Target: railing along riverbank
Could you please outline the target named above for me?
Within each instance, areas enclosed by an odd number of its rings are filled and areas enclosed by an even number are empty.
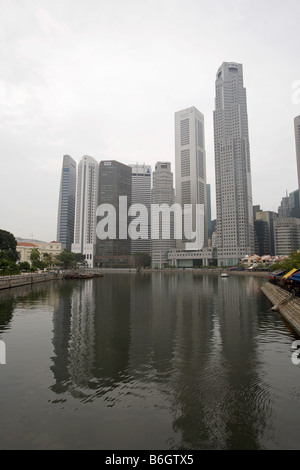
[[[34,273],[23,273],[25,274],[10,276],[4,276],[0,277],[0,290],[13,288],[14,287],[18,287],[43,282],[62,279],[62,273],[42,273],[38,274]]]

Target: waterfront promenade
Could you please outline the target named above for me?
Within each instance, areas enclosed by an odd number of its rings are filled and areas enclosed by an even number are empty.
[[[262,292],[264,293],[273,305],[272,310],[279,311],[284,320],[286,321],[298,336],[300,336],[300,298],[294,296],[289,292],[274,284],[268,282],[263,286],[261,288]]]
[[[29,285],[37,283],[50,281],[55,280],[62,279],[62,274],[58,273],[39,273],[41,274],[33,273],[23,273],[25,274],[10,276],[4,276],[0,277],[0,290],[13,288],[14,287]]]

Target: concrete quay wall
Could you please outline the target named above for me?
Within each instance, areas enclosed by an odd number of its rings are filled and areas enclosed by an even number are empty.
[[[273,305],[273,310],[278,310],[284,319],[290,326],[299,337],[300,335],[300,297],[293,297],[293,295],[280,287],[269,282],[268,282],[263,286],[261,288],[262,292],[264,293]]]
[[[49,281],[54,280],[62,279],[62,274],[53,274],[43,273],[41,274],[29,274],[10,276],[6,276],[0,277],[0,290],[27,285],[30,285],[36,283]]]

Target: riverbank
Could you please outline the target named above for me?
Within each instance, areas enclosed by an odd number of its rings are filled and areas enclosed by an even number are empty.
[[[273,305],[272,309],[279,312],[283,318],[285,320],[298,336],[300,336],[300,297],[293,297],[293,295],[280,287],[269,282],[268,282],[263,286],[261,288],[262,292],[263,292]]]
[[[177,273],[183,273],[206,274],[211,274],[220,275],[222,271],[228,273],[229,276],[234,275],[239,275],[244,276],[253,275],[263,277],[267,277],[269,273],[268,271],[234,271],[228,270],[221,268],[201,268],[197,269],[193,268],[166,268],[162,269],[144,268],[91,268],[86,270],[87,272],[104,273],[143,273],[156,273],[158,272],[166,274]]]
[[[33,273],[27,274],[28,273],[20,275],[6,276],[0,277],[0,290],[9,289],[22,286],[35,284],[36,283],[45,282],[54,280],[58,280],[62,279],[62,274],[58,273],[47,273],[37,274]]]
[[[187,272],[197,274],[214,274],[219,275],[225,271],[229,276],[234,275],[241,275],[243,276],[254,275],[262,277],[267,277],[269,273],[266,271],[232,271],[220,268],[202,268],[198,269],[192,268],[167,268],[165,269],[144,269],[140,270],[141,273],[154,272],[170,273],[174,272],[179,273],[185,273]]]

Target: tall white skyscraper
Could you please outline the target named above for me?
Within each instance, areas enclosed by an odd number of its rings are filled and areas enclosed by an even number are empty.
[[[216,92],[214,118],[215,168],[216,176],[216,203],[217,219],[218,253],[219,264],[228,265],[235,265],[243,256],[253,253],[254,247],[254,239],[251,178],[247,109],[246,96],[246,90],[243,85],[243,69],[242,64],[224,62],[218,70],[216,78]]]
[[[192,229],[196,231],[196,204],[203,204],[204,208],[204,242],[204,246],[207,246],[207,226],[206,203],[206,161],[205,148],[204,125],[204,115],[193,106],[175,113],[175,145],[176,203],[180,204],[182,207],[186,204],[192,204]],[[184,241],[177,240],[177,247],[182,249],[186,248]]]
[[[147,223],[149,228],[148,233],[148,240],[139,239],[137,240],[131,240],[131,253],[145,252],[146,253],[151,254],[151,232],[150,228],[151,204],[151,166],[137,163],[133,165],[129,165],[132,169],[132,187],[131,204],[143,204],[147,208],[148,212],[148,219],[142,222],[146,225]]]
[[[156,204],[160,205],[164,204],[171,207],[175,202],[175,198],[173,180],[173,174],[171,171],[171,163],[167,162],[157,162],[155,166],[155,170],[153,173],[153,186],[151,192],[151,204]],[[158,229],[160,238],[151,240],[151,246],[152,268],[163,268],[169,264],[168,257],[168,252],[175,248],[174,231],[174,214],[171,212],[170,219],[170,236],[168,239],[164,239],[162,234],[164,221],[161,216],[156,222],[159,227],[150,227],[154,229]]]
[[[295,136],[296,154],[297,164],[298,182],[299,196],[300,194],[300,115],[296,117],[295,116],[294,122]]]
[[[76,195],[75,223],[74,236],[74,242],[72,245],[72,252],[85,254],[84,255],[89,267],[94,267],[94,260],[96,241],[96,217],[98,186],[98,162],[93,158],[89,156],[83,156],[78,166],[77,188]]]

